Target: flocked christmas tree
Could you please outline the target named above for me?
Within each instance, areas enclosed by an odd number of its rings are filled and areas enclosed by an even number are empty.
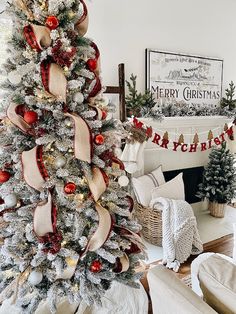
[[[9,57],[4,67],[7,79],[3,86],[6,90],[6,98],[2,105],[1,116],[0,194],[1,198],[0,213],[0,248],[0,282],[1,300],[12,296],[16,305],[23,308],[22,313],[34,313],[40,301],[47,298],[52,313],[56,311],[56,306],[62,296],[67,296],[70,302],[78,302],[82,299],[89,303],[98,302],[114,280],[137,287],[136,281],[140,275],[135,273],[135,268],[143,255],[143,248],[140,238],[137,234],[140,230],[139,225],[131,219],[133,200],[118,183],[118,178],[125,175],[123,163],[114,155],[114,149],[121,139],[117,135],[120,124],[116,121],[107,119],[108,106],[104,106],[100,76],[100,53],[95,43],[84,37],[88,26],[88,13],[84,0],[14,0],[8,9],[13,18],[13,34],[8,48]]]
[[[199,186],[199,190],[198,197],[202,199],[206,198],[211,202],[216,202],[222,204],[229,203],[236,195],[236,174],[234,164],[234,157],[232,153],[226,148],[226,142],[224,142],[221,148],[214,147],[212,151],[209,156],[209,162],[204,172],[203,182]]]

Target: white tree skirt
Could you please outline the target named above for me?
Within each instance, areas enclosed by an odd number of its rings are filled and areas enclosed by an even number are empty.
[[[108,290],[105,296],[102,300],[102,308],[94,306],[90,307],[83,303],[80,304],[79,309],[78,305],[70,305],[65,301],[60,304],[57,314],[74,314],[75,311],[78,308],[76,314],[148,314],[148,298],[146,293],[142,285],[140,283],[140,289],[135,289],[124,285],[114,281],[110,290]],[[11,300],[5,300],[3,304],[0,309],[0,314],[18,314],[22,313],[17,307],[11,304]],[[38,308],[35,314],[50,314],[49,308],[45,302]]]

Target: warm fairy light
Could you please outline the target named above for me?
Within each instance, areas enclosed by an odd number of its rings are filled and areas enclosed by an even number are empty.
[[[71,11],[68,12],[68,15],[70,19],[74,18],[76,14],[76,13],[71,10]]]
[[[67,257],[66,260],[67,265],[71,267],[75,267],[77,264],[77,259],[69,257]]]
[[[84,194],[76,194],[74,198],[74,199],[80,203],[84,200],[84,196],[85,198]]]
[[[84,176],[82,180],[81,178],[81,183],[80,181],[81,186],[85,186],[87,184],[87,180]]]

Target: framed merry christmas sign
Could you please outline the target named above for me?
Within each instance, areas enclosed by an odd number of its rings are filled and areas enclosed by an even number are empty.
[[[154,94],[159,105],[161,106],[170,103],[183,103],[194,106],[208,106],[215,107],[219,105],[222,95],[223,65],[223,60],[219,59],[201,57],[197,56],[164,52],[148,49],[146,49],[146,88],[151,90]]]

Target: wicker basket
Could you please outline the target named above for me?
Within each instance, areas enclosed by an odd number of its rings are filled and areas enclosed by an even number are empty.
[[[225,215],[226,204],[220,204],[216,202],[209,202],[208,208],[210,212],[210,214],[214,217],[219,218],[223,218]]]
[[[158,246],[162,246],[162,211],[148,207],[145,207],[140,204],[136,202],[135,205],[135,216],[142,227],[142,231],[141,231],[144,238],[146,240],[150,243]]]

